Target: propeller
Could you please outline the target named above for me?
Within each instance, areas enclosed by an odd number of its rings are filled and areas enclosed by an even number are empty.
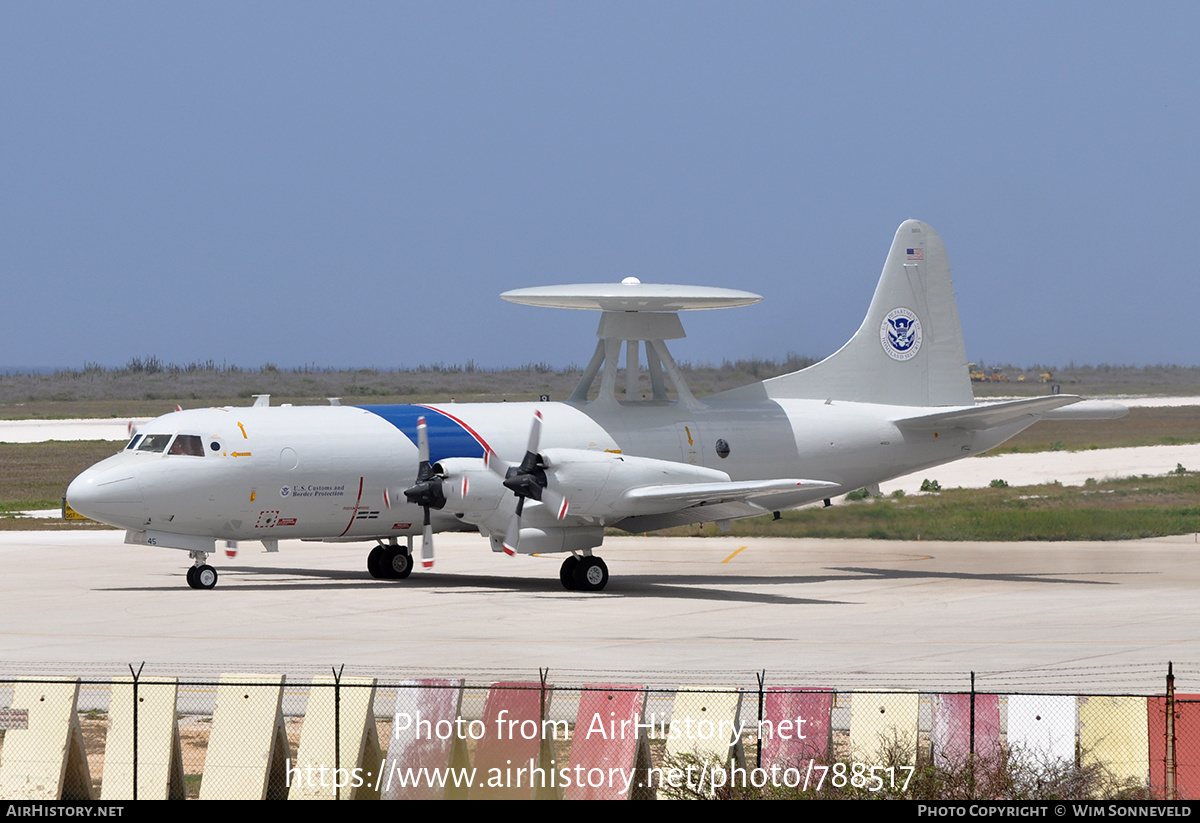
[[[503,543],[504,552],[513,557],[517,552],[523,511],[526,498],[541,502],[554,512],[558,520],[565,518],[568,510],[568,501],[563,495],[549,488],[544,464],[538,450],[543,419],[540,412],[535,412],[532,424],[526,452],[520,464],[514,467],[506,464],[490,451],[485,456],[485,461],[489,469],[503,478],[503,485],[514,493],[518,499],[516,510],[507,530]]]
[[[429,462],[429,446],[426,420],[423,416],[418,419],[417,429],[418,435],[419,465],[415,484],[403,492],[410,503],[421,506],[423,510],[422,564],[424,568],[432,568],[434,563],[433,535],[430,512],[432,508],[441,509],[446,505],[446,499],[443,487],[444,478],[435,473]]]

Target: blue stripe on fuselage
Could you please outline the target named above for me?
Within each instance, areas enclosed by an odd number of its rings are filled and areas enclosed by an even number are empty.
[[[357,407],[381,417],[393,425],[409,438],[414,445],[418,443],[417,428],[418,418],[425,416],[430,450],[430,462],[435,463],[445,458],[460,457],[483,458],[485,450],[478,440],[459,423],[438,410],[423,406],[409,405],[376,405]]]

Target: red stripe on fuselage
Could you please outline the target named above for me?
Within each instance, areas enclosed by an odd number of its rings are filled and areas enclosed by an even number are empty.
[[[443,415],[456,423],[466,431],[488,452],[493,451],[487,443],[476,431],[460,419],[437,407],[427,404],[418,404],[424,407]]]
[[[344,536],[350,529],[355,521],[358,512],[360,508],[361,497],[363,489],[364,477],[360,477],[360,484],[356,501],[351,514],[350,520],[345,530],[338,536]]]

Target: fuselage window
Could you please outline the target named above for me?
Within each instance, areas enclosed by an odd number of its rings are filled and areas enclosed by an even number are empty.
[[[204,448],[200,437],[195,435],[185,435],[181,434],[176,437],[169,450],[169,454],[204,457]]]
[[[165,434],[149,434],[144,436],[141,443],[137,446],[136,450],[141,451],[161,453],[165,450],[173,435]]]

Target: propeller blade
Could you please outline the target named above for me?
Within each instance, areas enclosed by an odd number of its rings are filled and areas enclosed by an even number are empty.
[[[527,453],[537,454],[540,439],[541,427],[543,419],[540,411],[535,411],[527,447]]]
[[[417,422],[418,444],[419,458],[418,479],[425,479],[430,470],[429,461],[429,445],[426,418],[422,415]]]
[[[461,478],[450,475],[446,476],[444,480],[444,487],[447,499],[447,504],[449,507],[451,501],[458,504],[464,504],[467,500],[471,485],[470,477],[464,474]],[[486,488],[486,479],[484,482]]]
[[[511,466],[501,459],[492,451],[488,450],[484,456],[485,466],[491,471],[503,480],[506,476]]]
[[[564,519],[568,513],[569,503],[565,496],[547,487],[542,490],[542,496],[541,501],[548,510],[554,513],[555,517],[560,521]]]
[[[518,501],[515,514],[510,523],[508,528],[502,545],[506,554],[513,557],[517,552],[519,544],[519,535],[521,523],[521,519],[525,498],[518,495]]]
[[[434,563],[434,556],[433,533],[430,518],[430,511],[427,506],[424,510],[424,523],[422,547],[422,563],[424,568],[429,569],[433,567]]]
[[[517,552],[519,542],[520,520],[519,516],[514,515],[507,530],[503,545],[504,552],[510,557],[514,556]]]

